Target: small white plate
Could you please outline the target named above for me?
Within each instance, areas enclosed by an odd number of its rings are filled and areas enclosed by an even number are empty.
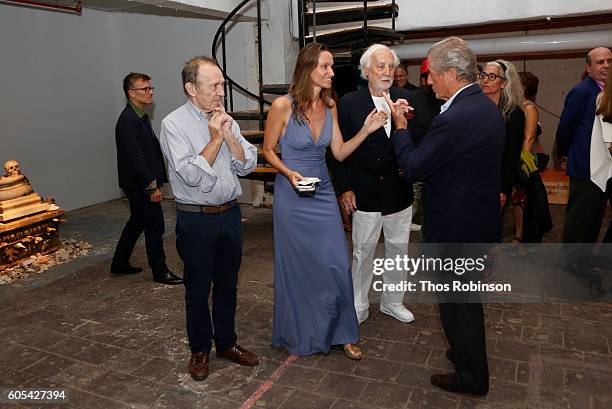
[[[297,182],[297,184],[301,186],[306,185],[312,185],[315,183],[321,182],[322,181],[318,178],[314,177],[307,177],[302,180]]]

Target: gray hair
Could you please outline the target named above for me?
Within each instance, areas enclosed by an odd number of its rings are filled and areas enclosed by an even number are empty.
[[[514,65],[508,61],[502,59],[498,59],[494,61],[487,62],[486,65],[490,65],[495,66],[506,82],[506,86],[502,90],[500,100],[500,109],[505,120],[508,120],[511,114],[517,106],[521,109],[524,101],[524,89],[517,71]]]
[[[373,54],[380,50],[386,50],[392,53],[394,60],[394,66],[396,67],[400,64],[400,60],[395,50],[391,49],[383,44],[373,44],[365,50],[363,54],[360,59],[360,65],[361,77],[367,80],[367,75],[366,77],[365,71],[370,68],[372,58]]]
[[[477,70],[476,65],[476,56],[464,40],[458,37],[449,37],[434,44],[428,52],[430,67],[439,72],[445,72],[453,69],[457,74],[457,78],[471,82],[475,82]]]
[[[197,86],[198,74],[199,66],[208,64],[212,66],[219,67],[216,61],[208,56],[200,55],[201,56],[196,56],[189,60],[185,62],[183,69],[181,73],[181,77],[183,86],[183,91],[188,97],[189,95],[185,87],[186,83],[191,83],[195,86]]]

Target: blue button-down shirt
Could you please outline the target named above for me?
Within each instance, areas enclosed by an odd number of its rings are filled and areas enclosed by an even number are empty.
[[[227,143],[223,143],[212,166],[208,162],[200,153],[211,139],[208,127],[208,119],[192,102],[188,101],[164,118],[161,125],[160,144],[168,162],[168,174],[173,193],[177,202],[184,204],[209,205],[219,205],[238,198],[242,193],[241,187],[237,176],[244,176],[253,171],[257,164],[257,148],[245,140],[240,131],[239,125],[233,120],[231,128],[234,135],[240,143],[244,151],[245,161],[243,162],[232,156]]]

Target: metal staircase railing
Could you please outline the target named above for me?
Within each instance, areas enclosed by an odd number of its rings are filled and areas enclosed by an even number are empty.
[[[251,92],[231,78],[227,75],[226,58],[226,51],[225,40],[226,26],[243,7],[253,0],[243,0],[230,12],[222,22],[214,36],[212,44],[212,58],[218,62],[217,53],[219,38],[221,38],[221,45],[223,60],[221,66],[226,82],[225,94],[229,97],[230,111],[233,111],[233,87],[237,88],[246,95],[258,101],[259,105],[259,124],[260,130],[263,130],[264,109],[264,104],[271,104],[264,99],[263,92],[263,73],[261,23],[261,0],[256,0],[257,16],[258,69],[258,77],[259,93],[258,95]],[[225,97],[225,109],[227,110],[228,97]]]
[[[266,114],[263,106],[272,104],[264,99],[264,93],[285,94],[288,90],[288,84],[272,84],[264,85],[263,76],[262,29],[261,6],[261,0],[242,0],[223,20],[214,36],[212,44],[212,57],[221,67],[225,80],[225,95],[224,104],[226,111],[236,119],[258,120],[259,131],[244,131],[242,135],[254,144],[262,143],[263,137],[264,121]],[[317,41],[317,14],[320,14],[320,25],[333,24],[342,21],[359,22],[363,15],[363,25],[360,29],[353,27],[350,33],[338,32],[335,38],[325,35],[322,31],[319,41],[328,42],[328,46],[337,50],[348,44],[350,48],[349,54],[353,55],[357,50],[360,54],[362,48],[372,41],[382,38],[389,38],[389,29],[374,28],[368,29],[368,17],[372,16],[373,20],[392,17],[392,29],[391,33],[395,34],[395,19],[397,11],[395,0],[393,0],[389,10],[388,5],[368,7],[368,2],[373,2],[377,0],[363,0],[363,12],[357,6],[344,10],[337,10],[330,15],[329,10],[317,11],[317,0],[302,0],[297,0],[299,28],[299,47],[301,48],[311,41]],[[227,71],[226,32],[228,23],[232,21],[238,12],[252,1],[256,1],[257,27],[258,93],[251,92],[228,75]],[[237,89],[248,97],[258,102],[257,112],[248,111],[234,112],[234,99],[233,92]],[[276,172],[274,168],[265,165],[265,161],[260,157],[261,164],[248,178],[267,181],[272,180]],[[220,45],[222,60],[220,64],[216,54]],[[312,3],[312,10],[307,19],[308,8],[308,3]],[[356,1],[340,0],[334,2],[356,3]],[[332,0],[318,0],[321,4]],[[312,36],[309,35],[309,28],[312,28]],[[358,32],[362,29],[363,33]]]
[[[258,102],[258,111],[256,115],[247,117],[259,120],[259,131],[263,130],[265,114],[264,106],[272,104],[263,97],[265,93],[283,93],[287,90],[277,84],[266,87],[263,82],[263,69],[262,36],[261,0],[243,0],[225,17],[215,34],[212,45],[212,56],[218,63],[217,52],[220,40],[222,57],[221,68],[226,81],[226,89],[225,108],[231,112],[234,110],[233,90],[237,89],[247,96]],[[226,56],[226,46],[225,37],[227,24],[231,21],[239,11],[252,1],[256,1],[257,19],[257,41],[258,79],[258,94],[253,93],[227,75]],[[299,42],[300,49],[308,42],[317,40],[317,3],[324,3],[332,0],[298,0]],[[359,43],[358,49],[368,45],[370,39],[379,40],[380,35],[385,36],[384,32],[377,37],[369,34],[374,30],[368,26],[369,11],[374,11],[375,6],[369,8],[367,4],[376,0],[363,0],[362,16],[363,16],[362,37],[360,41],[352,37],[351,48],[355,49],[355,40]],[[397,11],[396,1],[392,0],[390,13],[387,9],[385,16],[390,16],[392,20],[392,32],[395,32],[395,20]],[[339,33],[337,42],[332,45],[335,47],[341,47],[346,36]],[[306,18],[308,2],[312,4],[311,22]],[[359,18],[353,10],[352,21]],[[335,2],[350,2],[354,3],[357,1],[335,0]],[[308,36],[309,27],[312,27],[312,36]],[[376,19],[381,17],[373,17]]]

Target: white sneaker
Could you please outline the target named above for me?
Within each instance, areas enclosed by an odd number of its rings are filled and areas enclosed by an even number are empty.
[[[411,222],[410,230],[413,231],[419,231],[421,230],[421,226],[420,224],[412,223]]]
[[[414,322],[415,318],[411,311],[406,308],[402,303],[395,304],[385,303],[380,303],[380,311],[402,322],[407,322],[405,323]]]
[[[366,310],[358,311],[357,310],[357,315],[358,323],[361,324],[369,318],[369,311],[367,308]]]

